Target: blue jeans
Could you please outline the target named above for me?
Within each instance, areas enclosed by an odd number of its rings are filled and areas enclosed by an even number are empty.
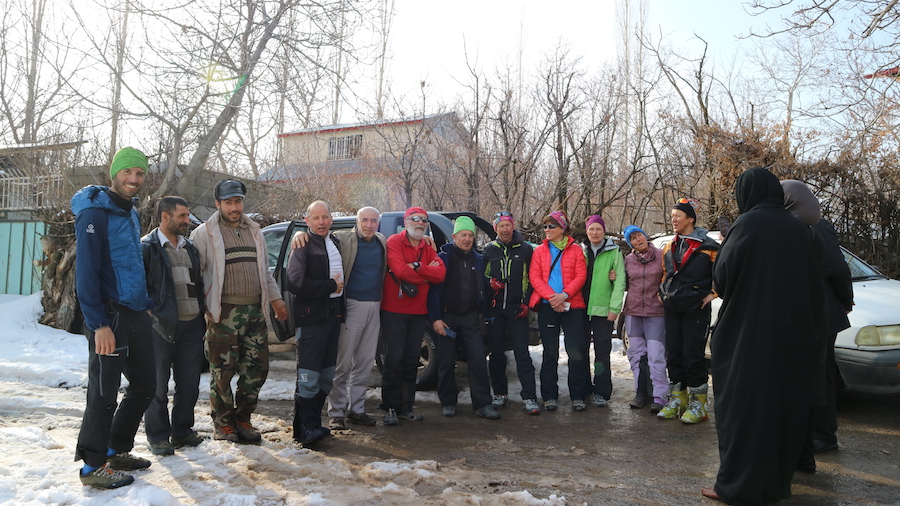
[[[586,309],[573,309],[559,313],[553,310],[548,303],[539,303],[538,316],[541,338],[544,348],[540,375],[541,383],[541,394],[544,401],[558,399],[558,374],[559,348],[558,343],[561,329],[564,333],[564,343],[568,358],[568,383],[571,400],[585,400],[590,382],[588,359],[588,348],[583,327]]]

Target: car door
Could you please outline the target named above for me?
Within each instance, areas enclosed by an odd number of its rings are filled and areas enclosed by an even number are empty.
[[[293,316],[293,303],[294,295],[290,291],[286,273],[287,267],[287,263],[290,253],[290,241],[297,232],[308,230],[303,220],[293,220],[288,225],[283,235],[277,255],[277,260],[274,267],[273,276],[278,286],[288,310],[288,318],[284,321],[280,321],[274,318],[274,312],[270,307],[270,315],[276,336],[280,341],[284,341],[294,336],[295,332],[295,324]]]

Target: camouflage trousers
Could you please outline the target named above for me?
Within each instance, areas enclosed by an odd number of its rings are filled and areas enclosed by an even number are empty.
[[[257,406],[259,392],[266,380],[269,368],[269,353],[267,339],[267,328],[260,304],[246,305],[236,305],[223,303],[221,321],[217,323],[208,320],[206,333],[204,337],[204,352],[210,364],[210,392],[211,416],[216,427],[232,426],[238,421],[249,421]],[[232,394],[231,381],[236,373],[238,377],[236,392]]]

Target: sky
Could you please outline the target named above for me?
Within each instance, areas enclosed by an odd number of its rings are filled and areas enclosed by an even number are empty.
[[[425,81],[431,99],[448,104],[455,93],[461,93],[467,76],[466,58],[489,77],[507,65],[517,65],[520,60],[526,74],[534,72],[545,55],[550,53],[561,43],[569,47],[573,55],[580,56],[583,68],[589,73],[616,58],[618,33],[617,8],[623,1],[607,0],[594,1],[560,0],[553,2],[530,0],[460,0],[450,3],[424,2],[420,0],[396,0],[394,21],[391,33],[391,52],[390,75],[394,93],[419,96],[420,81]],[[709,42],[710,56],[723,61],[730,61],[739,47],[748,45],[751,41],[735,38],[749,33],[751,27],[763,28],[765,19],[776,21],[778,17],[754,18],[744,11],[743,2],[731,0],[648,0],[647,32],[656,41],[662,36],[665,41],[692,54],[699,54],[703,44],[694,37],[695,33]]]

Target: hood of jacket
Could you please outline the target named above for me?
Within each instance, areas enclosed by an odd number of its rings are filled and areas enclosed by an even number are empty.
[[[784,192],[778,178],[766,169],[759,167],[754,167],[741,174],[736,181],[735,190],[735,196],[740,213],[745,213],[763,203],[784,207]]]
[[[604,252],[620,248],[615,243],[612,238],[605,238],[597,251],[598,254]],[[586,251],[589,250],[593,251],[593,244],[587,239],[583,244]]]
[[[126,211],[115,204],[108,194],[109,186],[91,185],[78,190],[71,200],[72,213],[76,215],[80,212],[86,209],[93,208],[103,209],[123,216],[128,215]],[[132,202],[135,207],[140,203],[137,198],[132,198]]]

